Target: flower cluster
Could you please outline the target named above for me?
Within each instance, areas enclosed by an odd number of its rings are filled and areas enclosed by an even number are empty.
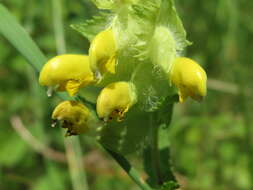
[[[48,95],[51,95],[52,90],[61,91],[66,91],[70,96],[74,96],[79,93],[81,88],[88,86],[94,86],[100,90],[96,97],[96,113],[88,107],[82,103],[77,101],[65,101],[59,104],[55,109],[52,115],[52,119],[60,121],[63,128],[67,128],[67,136],[85,133],[92,130],[97,123],[98,120],[102,122],[104,126],[117,123],[124,123],[125,126],[130,125],[140,125],[133,119],[128,120],[130,124],[122,122],[127,118],[127,113],[132,116],[135,115],[128,112],[135,107],[138,112],[151,112],[159,109],[166,97],[171,96],[176,87],[180,103],[183,102],[189,97],[198,101],[202,100],[206,93],[206,74],[203,68],[191,59],[179,56],[180,52],[188,43],[185,37],[185,32],[179,19],[173,8],[173,4],[168,4],[166,0],[157,6],[153,3],[148,6],[142,1],[122,1],[120,11],[113,8],[114,4],[103,7],[103,3],[98,5],[104,8],[111,8],[116,12],[110,24],[92,38],[88,56],[84,55],[66,54],[57,56],[51,59],[45,64],[40,73],[39,80],[40,84],[49,88]],[[168,19],[163,19],[163,15],[167,15],[170,10],[172,20]],[[144,13],[149,16],[143,17]],[[135,7],[130,5],[135,3]],[[158,11],[161,15],[156,15]]]
[[[41,85],[48,86],[50,90],[54,89],[58,91],[67,91],[70,96],[74,96],[78,93],[79,89],[88,85],[96,84],[104,74],[108,72],[114,74],[117,63],[117,50],[114,35],[112,29],[106,29],[98,34],[93,40],[89,51],[89,55],[79,55],[69,54],[57,56],[49,60],[44,66],[40,73],[39,81]],[[119,122],[123,120],[125,114],[137,101],[136,89],[133,83],[124,81],[118,81],[105,86],[98,96],[96,106],[98,117],[108,122],[116,118]],[[174,60],[172,68],[169,74],[171,82],[178,88],[179,100],[181,103],[189,96],[194,99],[200,101],[206,94],[206,75],[204,70],[195,62],[189,58],[179,57]],[[62,121],[62,128],[68,128],[67,135],[73,135],[83,133],[89,130],[91,115],[88,108],[79,102],[75,101],[65,101],[56,106],[51,118]]]
[[[116,45],[112,30],[110,29],[106,29],[98,34],[93,40],[89,51],[89,55],[82,55],[66,54],[54,57],[45,64],[40,73],[39,80],[41,85],[49,87],[49,96],[52,90],[61,91],[67,91],[70,97],[77,94],[80,88],[93,84],[95,85],[106,72],[114,74],[117,61],[116,54]],[[106,122],[116,119],[118,121],[122,121],[126,112],[136,103],[135,87],[131,82],[119,81],[110,84],[104,87],[104,88],[100,93],[97,99],[97,114],[99,118]],[[52,115],[52,120],[60,120],[63,128],[67,128],[67,136],[88,132],[92,123],[92,115],[87,107],[79,102],[75,101],[64,101],[56,107]]]

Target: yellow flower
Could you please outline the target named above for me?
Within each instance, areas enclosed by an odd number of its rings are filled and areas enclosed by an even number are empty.
[[[114,34],[111,28],[109,28],[99,33],[93,40],[90,47],[89,51],[90,65],[93,72],[96,73],[96,77],[99,78],[105,73],[108,72],[113,74],[115,73],[116,61],[116,43],[114,38]]]
[[[106,121],[111,120],[117,117],[117,121],[122,121],[125,113],[129,110],[129,108],[135,104],[137,100],[135,92],[135,88],[133,84],[128,82],[116,82],[110,84],[103,89],[100,93],[97,100],[97,112],[99,117],[102,118]]]
[[[63,101],[55,108],[52,115],[52,119],[61,121],[61,124],[62,128],[67,128],[67,131],[66,136],[76,135],[82,133],[86,133],[90,128],[92,120],[92,117],[90,112],[88,108],[87,108],[82,104],[76,101]]]
[[[89,60],[88,56],[84,55],[64,54],[66,55],[63,55],[57,56],[49,60],[43,67],[40,73],[39,80],[40,84],[44,86],[48,86],[49,87],[54,88],[59,91],[67,91],[71,97],[72,96],[73,96],[78,92],[79,88],[83,87],[93,82],[94,80],[93,74],[90,68],[89,64]]]
[[[184,102],[188,96],[189,96],[195,100],[199,101],[203,99],[204,96],[206,96],[206,84],[207,78],[206,73],[203,68],[194,61],[188,58],[182,57],[178,57],[180,58],[176,58],[173,64],[171,72],[171,80],[174,85],[178,88],[179,92],[179,100],[180,102]]]

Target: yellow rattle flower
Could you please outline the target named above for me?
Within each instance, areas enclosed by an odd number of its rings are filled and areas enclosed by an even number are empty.
[[[64,54],[66,55],[63,55],[57,56],[49,60],[43,67],[40,73],[39,79],[39,83],[44,86],[47,86],[55,89],[58,91],[67,91],[71,97],[72,96],[73,96],[78,92],[79,88],[83,87],[93,82],[94,80],[93,74],[90,68],[89,64],[89,60],[88,56],[84,55]]]
[[[136,97],[134,84],[127,82],[114,82],[105,87],[100,93],[97,100],[97,105],[96,107],[98,116],[104,119],[104,121],[109,121],[117,117],[117,121],[122,121],[124,117],[124,115],[129,109],[132,106],[136,103],[137,99]]]
[[[66,136],[70,136],[75,135],[82,133],[86,133],[90,128],[92,120],[92,117],[90,112],[87,107],[86,107],[82,104],[76,101],[63,101],[55,108],[52,115],[52,119],[61,121],[61,124],[62,128],[67,128],[67,131]]]
[[[104,73],[108,72],[113,74],[115,73],[116,61],[116,44],[114,36],[114,34],[111,28],[110,28],[103,31],[96,35],[91,44],[89,51],[90,65],[93,72],[96,73],[96,77],[99,79]]]
[[[189,96],[195,100],[200,101],[202,100],[205,95],[206,97],[206,84],[207,78],[205,70],[198,64],[194,61],[188,58],[184,57],[178,57],[180,58],[176,58],[173,64],[171,71],[171,82],[178,88],[179,92],[179,100],[180,102],[184,102],[188,96]]]

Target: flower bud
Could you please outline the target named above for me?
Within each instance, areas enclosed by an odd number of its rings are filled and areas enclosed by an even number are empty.
[[[188,58],[182,57],[178,57],[180,58],[176,58],[173,64],[171,71],[171,82],[178,88],[179,92],[179,100],[180,102],[184,102],[188,96],[189,96],[195,100],[200,101],[202,100],[205,95],[206,97],[206,84],[207,78],[205,70],[198,64],[194,61]]]
[[[122,121],[124,117],[124,115],[129,109],[129,108],[135,104],[137,100],[135,90],[134,84],[127,82],[116,82],[110,84],[103,89],[100,93],[97,100],[97,112],[99,117],[104,119],[106,121],[111,120],[115,118],[118,120],[116,121]]]
[[[93,72],[96,73],[96,77],[98,78],[102,75],[107,72],[114,74],[115,73],[116,61],[116,43],[114,38],[114,34],[111,28],[109,28],[99,33],[93,40],[90,47],[89,51],[90,65]]]
[[[55,108],[52,115],[52,119],[61,121],[61,124],[62,128],[67,128],[67,131],[66,136],[70,136],[88,132],[89,130],[91,125],[92,117],[90,112],[89,109],[82,104],[76,101],[63,101]]]
[[[44,86],[52,87],[59,91],[67,91],[71,97],[72,96],[73,96],[78,92],[79,88],[83,87],[93,82],[94,80],[93,74],[90,68],[89,64],[89,60],[88,56],[84,55],[64,54],[66,55],[63,55],[57,56],[49,60],[43,67],[40,73],[39,79],[39,83]]]

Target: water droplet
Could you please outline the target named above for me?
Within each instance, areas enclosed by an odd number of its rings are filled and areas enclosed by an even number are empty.
[[[99,80],[103,77],[102,76],[100,72],[98,71],[96,71],[95,74],[95,78]]]
[[[51,125],[52,128],[56,127],[57,121],[55,120],[54,119]]]
[[[54,88],[53,87],[49,87],[47,91],[47,96],[50,97],[52,96]]]

